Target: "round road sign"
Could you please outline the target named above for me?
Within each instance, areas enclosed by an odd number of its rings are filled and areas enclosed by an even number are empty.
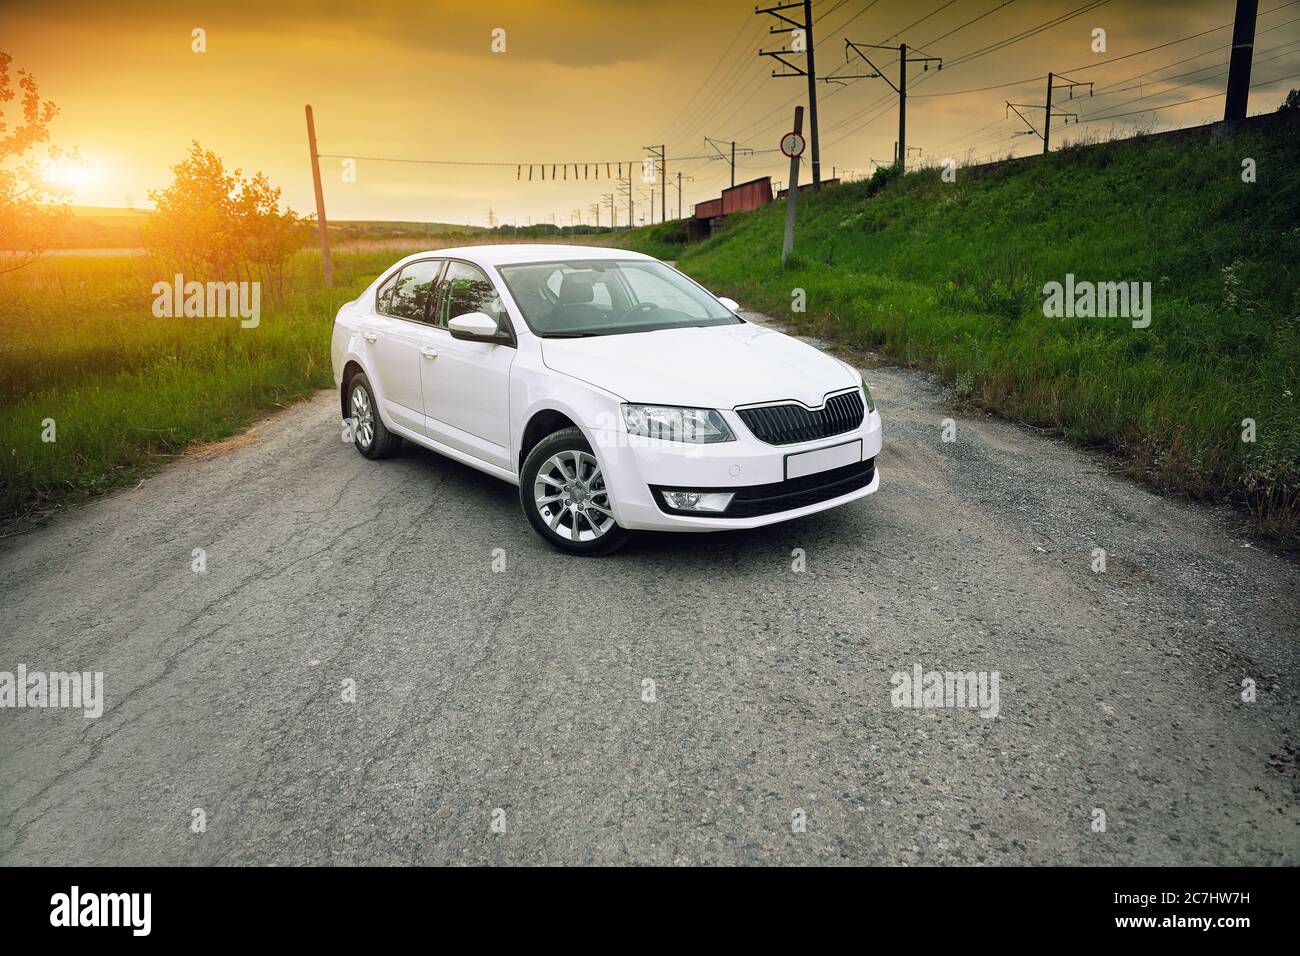
[[[783,154],[791,158],[798,157],[803,153],[805,146],[805,140],[801,133],[792,131],[784,135],[780,142],[780,148]]]

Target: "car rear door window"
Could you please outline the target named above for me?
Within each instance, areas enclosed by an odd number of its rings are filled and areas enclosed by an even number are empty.
[[[376,296],[376,307],[379,312],[383,314],[388,314],[391,312],[393,291],[395,287],[400,273],[395,273],[391,276],[381,285]]]
[[[443,263],[439,260],[425,260],[409,264],[403,268],[392,290],[386,314],[405,319],[424,322],[429,321],[431,301]],[[381,309],[383,301],[381,292]]]

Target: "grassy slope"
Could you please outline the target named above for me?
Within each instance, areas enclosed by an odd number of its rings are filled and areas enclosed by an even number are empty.
[[[263,301],[260,326],[241,330],[238,319],[157,319],[151,314],[153,274],[146,259],[134,257],[94,258],[67,257],[50,259],[0,281],[0,516],[8,517],[109,489],[133,479],[192,442],[213,440],[236,432],[262,411],[331,384],[328,349],[330,324],[339,304],[357,294],[394,257],[381,253],[337,257],[336,289],[327,292],[319,288],[319,257],[304,254],[294,261],[293,288],[280,303]],[[56,442],[42,442],[42,422],[49,417],[56,421]]]
[[[1300,141],[1294,123],[1216,140],[1205,134],[1187,141],[1133,140],[1082,147],[982,171],[959,171],[956,183],[943,183],[936,171],[918,171],[898,181],[848,184],[800,202],[796,260],[784,271],[778,265],[785,204],[729,219],[722,234],[695,246],[677,245],[670,226],[632,233],[633,245],[666,258],[716,290],[854,345],[876,348],[896,360],[934,369],[955,382],[958,396],[1027,421],[1061,428],[1070,439],[1114,449],[1156,485],[1200,495],[1244,496],[1264,530],[1294,541],[1300,482],[1300,429],[1295,402],[1300,345]],[[1151,281],[1154,305],[1151,328],[1135,331],[1125,319],[1047,319],[1042,312],[1044,282],[1065,280],[1066,273],[1096,281]],[[1258,161],[1258,182],[1241,182],[1242,157]],[[806,290],[807,313],[790,313],[794,288]],[[1257,421],[1258,441],[1240,440],[1243,418]]]

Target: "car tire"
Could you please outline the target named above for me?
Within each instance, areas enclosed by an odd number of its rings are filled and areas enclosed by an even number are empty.
[[[350,415],[353,442],[358,451],[364,456],[371,459],[381,459],[389,457],[399,449],[402,441],[401,437],[389,431],[383,423],[373,391],[366,375],[359,372],[348,381],[347,405]]]
[[[552,433],[530,450],[521,469],[519,488],[521,505],[533,528],[553,546],[567,553],[589,556],[609,554],[626,544],[630,534],[614,520],[600,464],[580,429],[572,427]]]

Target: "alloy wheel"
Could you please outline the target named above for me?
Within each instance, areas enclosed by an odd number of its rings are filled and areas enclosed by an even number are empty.
[[[571,541],[593,541],[600,538],[616,525],[602,471],[595,456],[588,452],[574,449],[557,452],[546,460],[537,472],[533,488],[534,503],[539,515],[552,532]]]
[[[351,403],[353,432],[360,446],[364,449],[369,449],[374,438],[374,410],[368,394],[364,387],[358,385],[352,390]]]

